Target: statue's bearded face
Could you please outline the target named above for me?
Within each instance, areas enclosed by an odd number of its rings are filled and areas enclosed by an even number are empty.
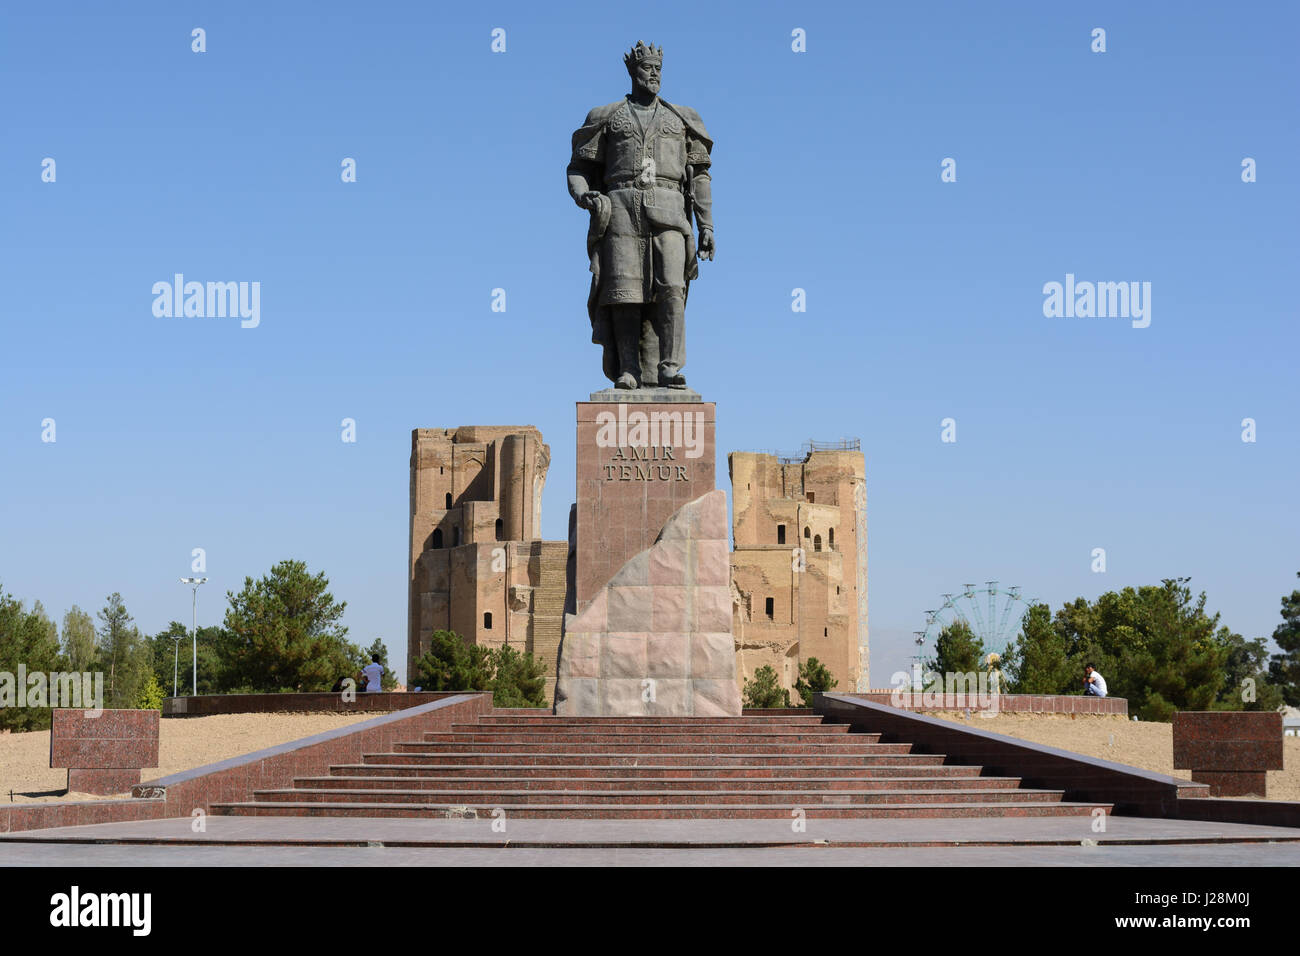
[[[636,64],[632,74],[634,88],[643,89],[653,94],[658,94],[660,87],[661,63],[644,60]]]

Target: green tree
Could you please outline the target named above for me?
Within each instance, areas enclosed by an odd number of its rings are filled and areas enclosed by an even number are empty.
[[[52,643],[55,648],[59,650],[59,631],[57,625],[47,614],[41,601],[37,599],[33,603],[31,614],[38,618],[45,632],[45,640],[42,644],[48,644]]]
[[[1053,624],[1050,609],[1046,604],[1033,604],[1025,614],[1013,655],[1003,657],[1002,666],[1009,679],[1010,692],[1024,694],[1061,694],[1078,693],[1081,689],[1076,678],[1076,670],[1069,659],[1067,641]]]
[[[1247,641],[1240,635],[1234,633],[1222,626],[1214,639],[1227,649],[1224,681],[1215,709],[1237,710],[1276,711],[1283,702],[1281,690],[1270,681],[1267,674],[1268,649],[1264,638]],[[1246,700],[1248,687],[1253,689],[1253,700]]]
[[[180,696],[193,693],[193,654],[194,640],[189,626],[173,620],[167,628],[148,638],[151,650],[153,672],[164,692],[164,696],[171,696],[177,683]],[[229,693],[239,684],[232,672],[235,655],[234,641],[230,632],[218,625],[198,628],[198,693],[203,694]]]
[[[1291,706],[1300,706],[1300,590],[1293,590],[1291,594],[1281,599],[1283,622],[1276,627],[1271,637],[1281,650],[1272,656],[1269,667],[1270,681],[1278,687],[1286,703]]]
[[[391,691],[396,688],[398,682],[395,674],[389,665],[387,648],[382,639],[376,638],[371,645],[363,650],[363,656],[367,666],[376,655],[378,659],[378,663],[383,667],[381,678],[381,691]]]
[[[115,592],[106,599],[107,603],[98,615],[101,623],[98,634],[97,655],[103,668],[107,668],[105,707],[134,709],[146,679],[152,668],[152,651],[133,623],[133,619],[126,609],[119,593]]]
[[[74,604],[64,615],[61,640],[61,649],[70,670],[79,673],[91,672],[96,667],[96,638],[94,622],[90,615]]]
[[[486,647],[467,644],[455,631],[433,631],[428,651],[415,662],[413,682],[426,691],[485,691],[491,689],[493,674],[492,663]]]
[[[1056,616],[1055,629],[1066,641],[1076,687],[1082,692],[1083,667],[1090,662],[1106,677],[1110,694],[1128,699],[1130,712],[1145,720],[1168,721],[1175,710],[1212,710],[1223,689],[1229,649],[1215,637],[1219,630],[1219,615],[1206,614],[1204,591],[1194,600],[1185,578],[1166,579],[1158,586],[1144,586],[1103,593],[1092,604],[1081,598],[1063,607]]]
[[[1128,650],[1112,650],[1120,669],[1121,686],[1133,687],[1139,704],[1138,717],[1149,720],[1171,720],[1174,710],[1210,710],[1217,699],[1223,684],[1228,651],[1214,638],[1219,628],[1220,614],[1208,615],[1205,610],[1206,596],[1204,591],[1193,601],[1187,578],[1165,579],[1160,587],[1149,586],[1138,589],[1137,615],[1131,620],[1116,626],[1116,633],[1125,632],[1131,635]]]
[[[936,653],[934,658],[926,662],[927,669],[941,676],[952,673],[978,673],[984,670],[985,649],[982,640],[975,636],[968,622],[959,619],[945,626],[936,640]]]
[[[802,702],[801,706],[811,707],[814,693],[832,690],[836,686],[837,682],[830,670],[815,657],[811,657],[805,662],[800,662],[798,669],[798,675],[794,688]]]
[[[492,648],[468,644],[455,632],[437,631],[432,635],[429,650],[415,662],[413,684],[427,691],[492,691],[494,705],[500,707],[545,707],[548,702],[545,696],[545,666],[530,654],[510,647]]]
[[[548,703],[545,693],[546,679],[545,666],[530,653],[521,653],[512,647],[504,646],[494,650],[495,673],[493,683],[494,707],[545,707]]]
[[[37,601],[30,611],[0,587],[0,671],[7,675],[0,679],[0,728],[15,731],[43,729],[50,726],[51,710],[48,706],[31,706],[32,699],[27,692],[36,689],[29,685],[21,689],[21,696],[30,703],[26,706],[18,707],[20,692],[17,682],[21,665],[28,675],[62,670],[62,660],[56,635],[57,631]],[[44,702],[49,702],[47,685]]]
[[[360,648],[346,640],[347,628],[340,623],[347,603],[335,601],[324,573],[310,575],[304,562],[285,559],[274,566],[268,575],[257,581],[248,576],[240,593],[226,592],[229,603],[223,627],[231,633],[230,683],[259,692],[304,691],[328,691],[341,676],[352,676],[363,664]]]
[[[752,680],[745,679],[742,695],[745,707],[756,708],[790,707],[789,691],[780,687],[777,673],[771,665],[763,665],[755,670]]]
[[[147,675],[140,691],[140,695],[135,705],[136,709],[146,709],[161,710],[165,694],[154,673],[150,671]]]

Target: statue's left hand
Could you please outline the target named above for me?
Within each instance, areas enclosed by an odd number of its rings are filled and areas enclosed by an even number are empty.
[[[714,237],[712,229],[705,228],[700,230],[698,249],[698,258],[704,260],[711,260],[714,258],[715,248]]]

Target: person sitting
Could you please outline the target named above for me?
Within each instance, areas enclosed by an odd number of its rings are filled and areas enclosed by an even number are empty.
[[[363,668],[361,675],[365,680],[365,693],[379,693],[382,689],[381,682],[384,669],[382,665],[378,654],[373,654],[372,663]]]
[[[1085,668],[1085,676],[1084,680],[1085,688],[1084,695],[1093,696],[1103,698],[1107,697],[1107,685],[1105,680],[1090,662]]]

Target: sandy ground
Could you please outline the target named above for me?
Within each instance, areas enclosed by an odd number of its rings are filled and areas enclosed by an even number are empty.
[[[147,781],[380,716],[370,713],[354,715],[326,714],[243,714],[160,720],[159,769],[143,769],[142,780]],[[102,799],[92,795],[66,792],[67,770],[49,768],[50,737],[49,730],[0,735],[0,801],[19,802]]]
[[[1189,770],[1175,770],[1172,765],[1172,723],[1136,722],[1122,716],[1003,714],[988,719],[974,714],[967,722],[962,713],[945,712],[933,715],[985,730],[1189,780],[1191,775]],[[1284,738],[1284,770],[1267,772],[1267,799],[1300,801],[1300,737]]]

